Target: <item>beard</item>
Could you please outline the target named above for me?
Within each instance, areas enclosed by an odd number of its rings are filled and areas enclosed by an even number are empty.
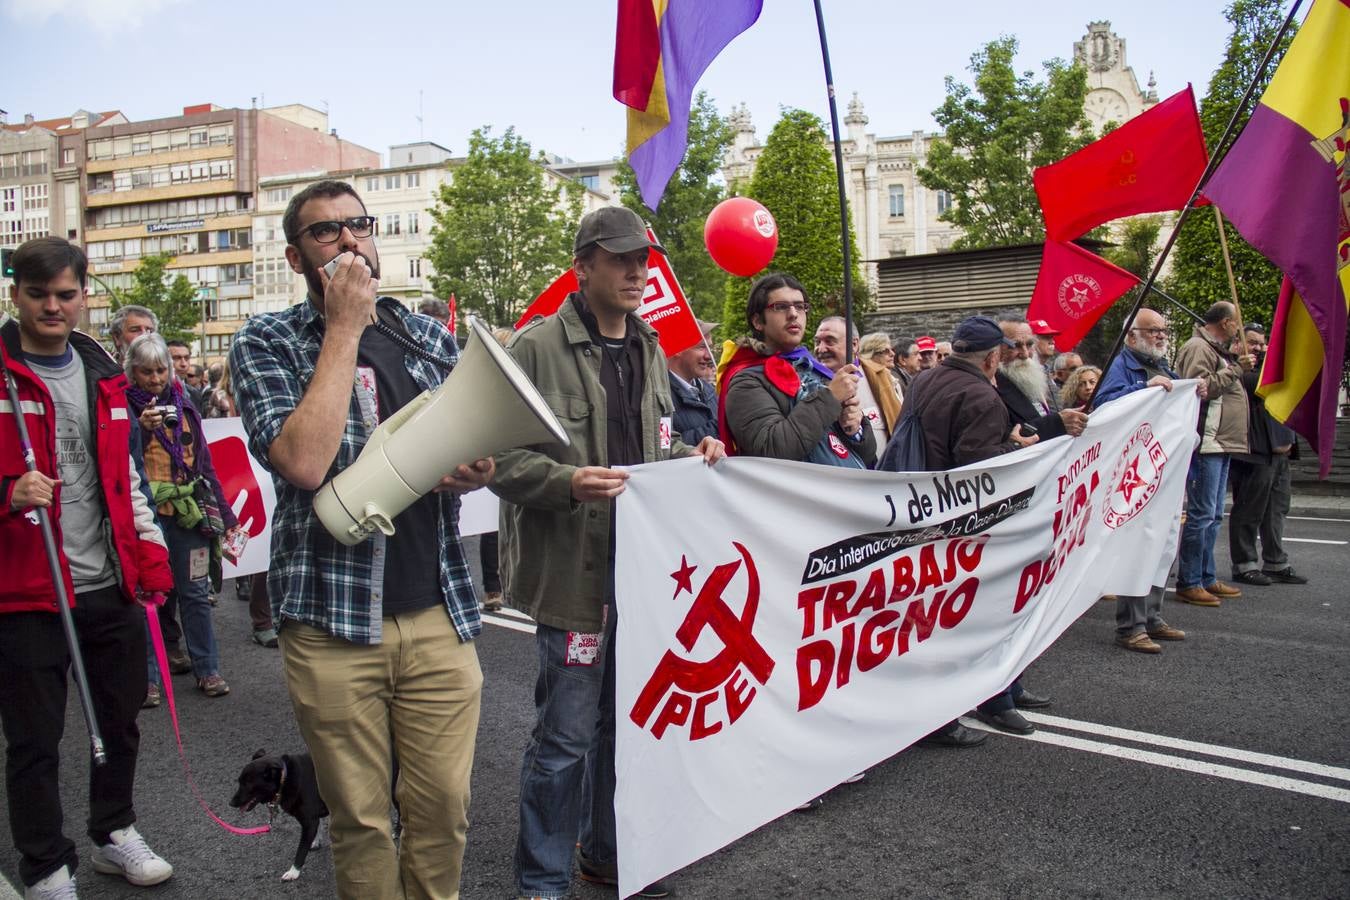
[[[1166,368],[1171,355],[1170,342],[1163,342],[1160,346],[1150,345],[1139,345],[1127,344],[1132,351],[1149,365],[1155,368]]]
[[[317,271],[322,267],[314,264],[307,254],[300,252],[302,276],[306,282],[310,295],[320,302],[324,296],[323,286]],[[371,270],[372,277],[378,280],[380,276],[378,256],[373,259],[360,252],[353,251],[364,260]]]
[[[1026,397],[1035,403],[1045,403],[1048,395],[1048,381],[1045,371],[1036,359],[1017,359],[1001,365],[1001,370]]]

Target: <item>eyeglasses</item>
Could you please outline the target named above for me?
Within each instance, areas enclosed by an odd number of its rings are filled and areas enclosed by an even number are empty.
[[[301,230],[301,234],[309,233],[317,243],[324,244],[333,243],[339,239],[343,227],[347,228],[355,238],[367,238],[373,233],[375,217],[371,216],[359,216],[339,221],[321,221],[312,223]]]
[[[1026,340],[1028,341],[1015,342],[1013,347],[1029,350],[1035,349],[1037,345],[1036,340]]]
[[[810,306],[809,302],[795,301],[791,302],[785,301],[780,301],[767,304],[766,310],[781,314],[785,314],[792,310],[802,314],[809,314]]]
[[[1157,328],[1149,328],[1137,327],[1131,329],[1131,331],[1153,337],[1159,337],[1167,334],[1167,329],[1159,327]]]

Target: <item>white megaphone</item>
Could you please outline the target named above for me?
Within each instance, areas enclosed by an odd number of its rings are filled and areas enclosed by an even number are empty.
[[[388,536],[394,534],[393,519],[460,466],[511,448],[555,440],[567,446],[570,438],[529,379],[478,318],[470,316],[467,323],[474,337],[449,375],[435,391],[426,391],[388,418],[373,432],[356,461],[315,492],[313,510],[329,533],[342,544],[356,545],[378,531]]]

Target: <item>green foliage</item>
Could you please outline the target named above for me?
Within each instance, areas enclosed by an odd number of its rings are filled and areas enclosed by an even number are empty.
[[[1110,236],[1115,239],[1116,245],[1105,250],[1102,254],[1108,261],[1130,272],[1142,280],[1146,279],[1157,256],[1156,246],[1163,222],[1163,216],[1145,215],[1122,220]],[[1076,350],[1088,363],[1101,365],[1124,326],[1125,318],[1137,299],[1141,285],[1132,289],[1114,303],[1081,340]],[[1161,310],[1166,315],[1171,315],[1165,302],[1155,296],[1145,302],[1145,306]]]
[[[804,285],[811,305],[808,335],[823,317],[843,313],[843,256],[840,239],[840,218],[835,165],[824,127],[819,117],[799,109],[785,110],[770,134],[744,194],[762,203],[773,215],[779,227],[779,246],[769,269],[791,274]],[[724,334],[730,337],[748,332],[744,310],[753,279],[729,278],[723,312]],[[872,307],[866,286],[859,275],[857,246],[850,222],[850,257],[852,262],[853,312],[855,320]]]
[[[1235,0],[1224,12],[1232,27],[1224,60],[1212,77],[1199,111],[1207,143],[1212,152],[1253,77],[1265,52],[1277,33],[1285,15],[1282,0]],[[1216,302],[1232,298],[1224,265],[1214,210],[1199,207],[1190,214],[1171,255],[1172,270],[1167,285],[1170,293],[1199,312]],[[1225,226],[1236,284],[1244,320],[1270,324],[1282,277],[1279,270],[1240,237],[1230,224]],[[1243,127],[1256,100],[1268,84],[1294,32],[1291,28],[1268,69],[1261,76],[1253,100],[1238,122]]]
[[[953,248],[978,248],[1040,242],[1045,233],[1032,178],[1033,169],[1059,160],[1086,145],[1093,137],[1083,110],[1087,87],[1085,70],[1055,58],[1043,64],[1045,79],[1038,82],[1030,71],[1017,75],[1012,66],[1018,43],[1014,37],[1004,36],[990,42],[972,56],[969,70],[974,76],[973,88],[949,76],[945,79],[946,99],[933,115],[946,134],[936,140],[917,176],[926,188],[948,192],[955,201],[940,218],[959,226],[964,232]]]
[[[200,322],[202,303],[193,284],[181,274],[168,280],[165,267],[175,258],[169,254],[157,254],[143,257],[133,274],[134,284],[129,290],[110,294],[111,311],[115,311],[124,305],[140,305],[152,310],[158,318],[158,332],[167,340],[191,341],[197,336],[194,330]]]
[[[639,198],[635,174],[626,160],[621,158],[615,178],[622,203],[639,214],[650,224],[658,239],[667,250],[672,267],[697,316],[708,321],[716,321],[721,312],[726,283],[729,276],[713,262],[707,253],[703,237],[704,222],[711,209],[726,196],[726,190],[717,180],[724,152],[731,144],[733,133],[704,91],[695,96],[691,109],[688,148],[682,162],[669,183],[656,211],[648,209]]]
[[[582,213],[581,198],[585,190],[576,182],[552,183],[545,171],[543,154],[532,155],[530,145],[510,127],[497,139],[486,126],[472,132],[467,160],[454,170],[451,182],[443,185],[431,214],[434,221],[428,258],[436,271],[431,280],[436,294],[446,299],[454,292],[460,310],[477,314],[496,325],[512,325],[528,304],[570,264],[573,237]]]

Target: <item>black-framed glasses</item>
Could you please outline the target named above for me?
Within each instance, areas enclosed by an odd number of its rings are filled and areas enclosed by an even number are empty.
[[[312,223],[301,230],[301,234],[307,233],[311,235],[316,242],[322,244],[333,243],[339,239],[343,227],[347,228],[355,238],[365,238],[370,236],[373,232],[376,219],[372,216],[366,215],[346,219],[339,221],[320,221]]]
[[[1156,337],[1168,334],[1168,329],[1159,327],[1151,328],[1135,327],[1130,330],[1132,331],[1152,337]]]
[[[809,314],[810,310],[810,303],[799,301],[777,301],[766,305],[766,309],[781,314],[785,314],[792,309],[801,314]]]

